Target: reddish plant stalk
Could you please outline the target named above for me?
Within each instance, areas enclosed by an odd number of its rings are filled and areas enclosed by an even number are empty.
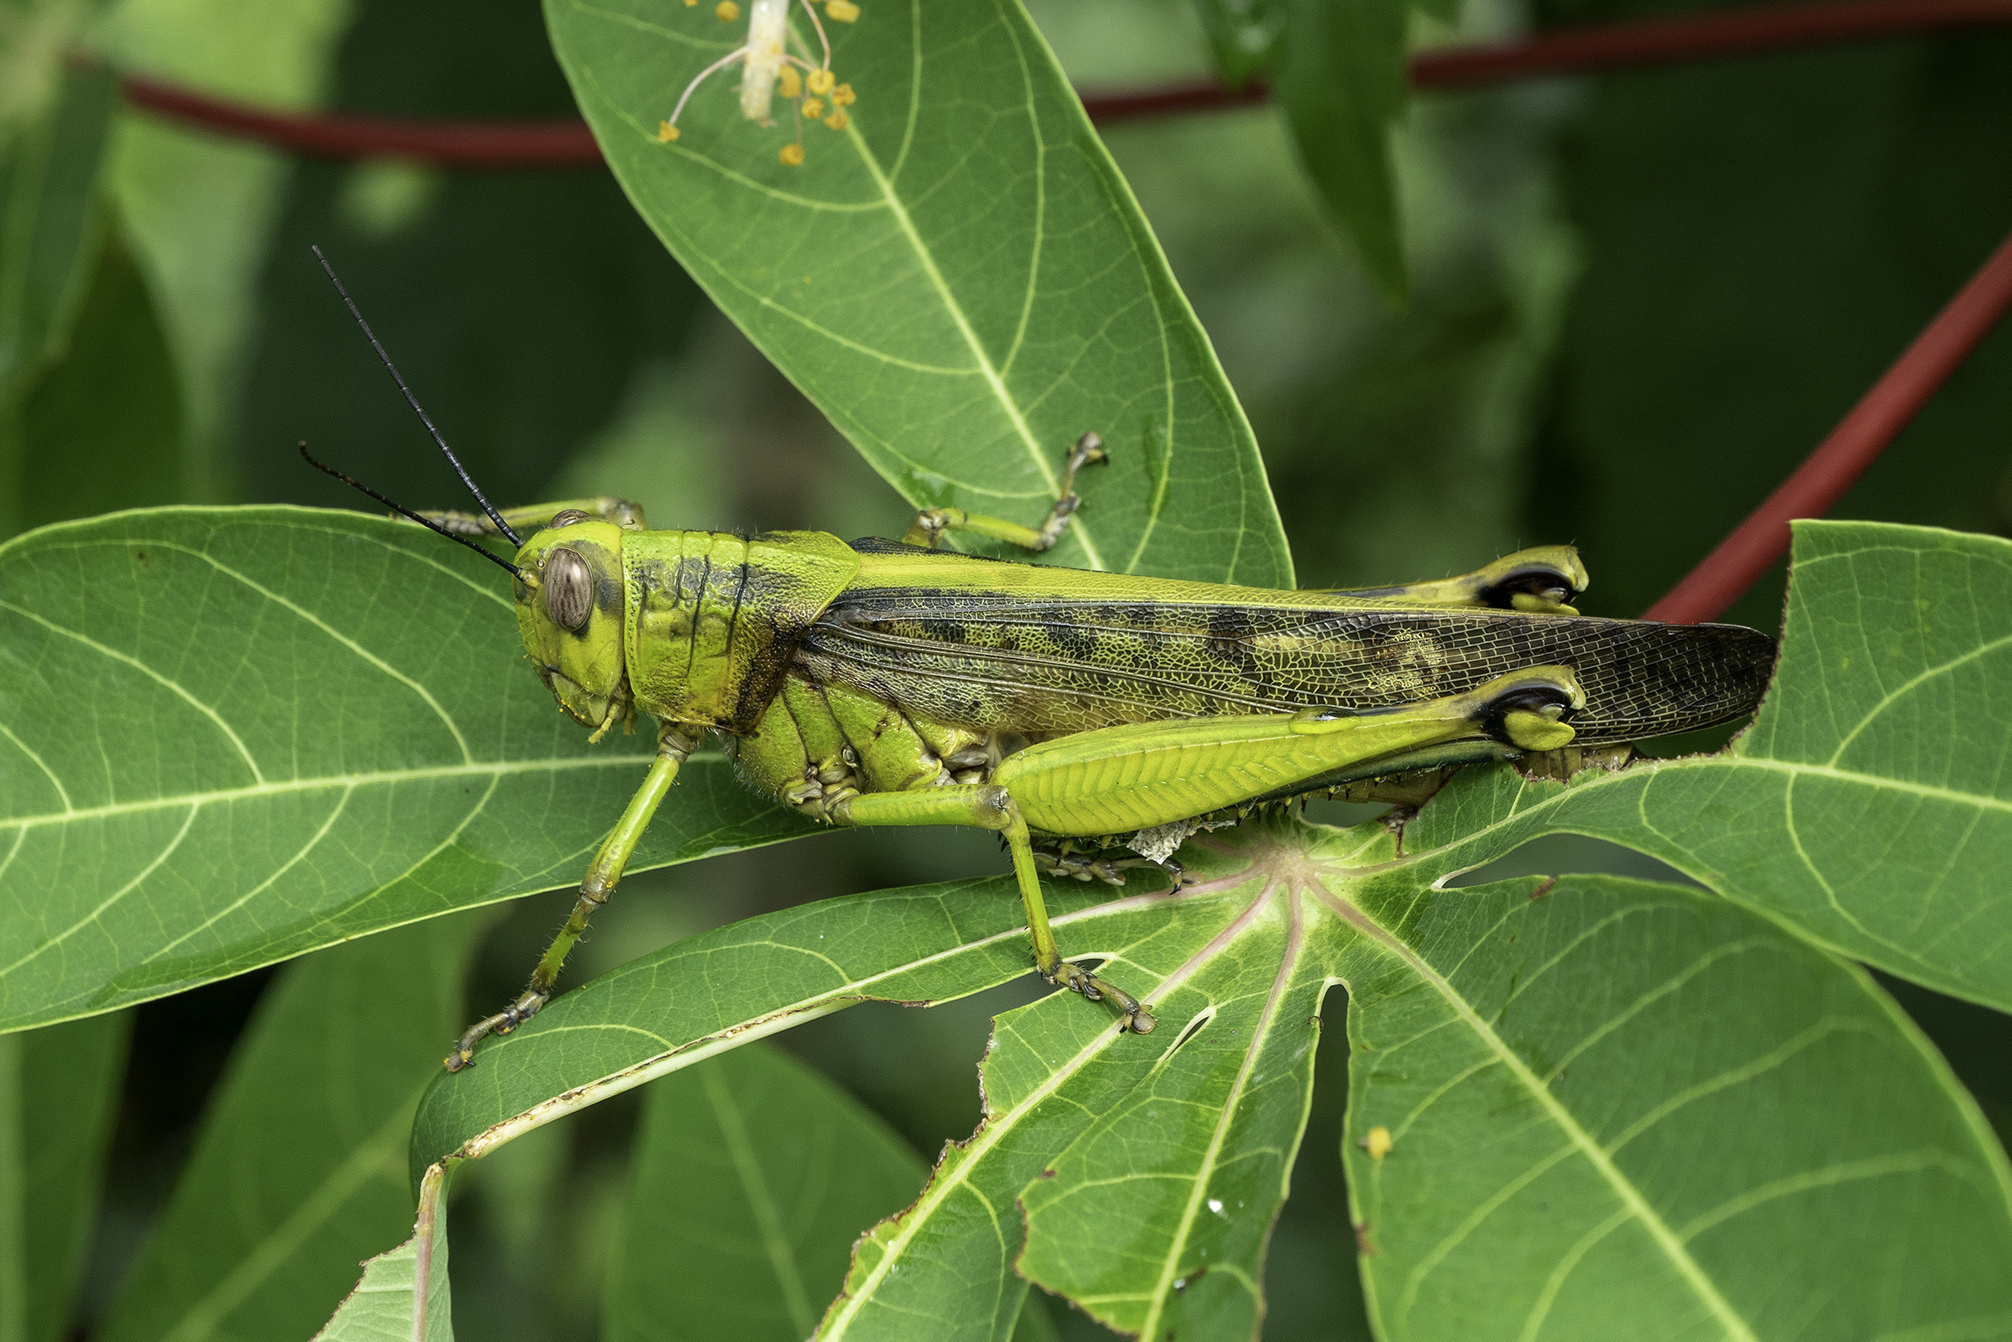
[[[312,114],[280,112],[213,98],[142,76],[127,75],[121,80],[125,97],[133,105],[209,129],[268,143],[301,155],[336,159],[383,158],[419,161],[446,168],[547,168],[601,166],[603,159],[586,122],[575,119],[532,121],[453,121],[409,120],[342,114]]]
[[[1641,618],[1693,624],[1719,616],[1790,549],[1790,519],[1822,516],[1852,486],[2012,307],[2012,235],[2008,237],[1822,443],[1754,512]]]
[[[1563,30],[1523,40],[1421,53],[1410,62],[1411,85],[1425,91],[1897,35],[1953,27],[2012,23],[2012,0],[1847,0],[1843,2],[1768,6]],[[264,141],[301,154],[342,159],[385,157],[427,162],[445,168],[551,168],[597,166],[602,158],[585,124],[577,121],[444,121],[277,112],[203,95],[143,76],[129,75],[123,80],[127,99],[136,106],[226,133]],[[1083,103],[1094,124],[1105,125],[1142,118],[1255,105],[1269,97],[1262,83],[1232,93],[1211,79],[1135,91],[1083,94]]]
[[[2012,0],[1847,0],[1843,2],[1770,6],[1570,29],[1523,40],[1422,53],[1411,61],[1410,82],[1421,91],[1749,53],[1960,27],[2012,23]],[[1788,551],[1790,518],[1822,515],[1850,487],[2012,306],[2012,237],[2008,239],[1816,451],[1739,527],[1643,617],[1679,623],[1705,621],[1720,614]],[[599,166],[603,158],[584,121],[437,121],[278,112],[205,96],[142,76],[128,75],[122,81],[128,102],[174,118],[317,157],[409,159],[447,168],[549,168]],[[1100,126],[1145,117],[1255,105],[1269,97],[1261,83],[1233,93],[1211,79],[1131,92],[1083,95],[1086,112]]]

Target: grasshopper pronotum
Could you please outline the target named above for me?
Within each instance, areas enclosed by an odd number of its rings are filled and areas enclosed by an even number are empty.
[[[603,497],[497,512],[434,433],[484,512],[417,515],[358,485],[402,513],[475,548],[511,572],[520,633],[534,666],[565,712],[600,737],[644,711],[659,719],[658,752],[641,786],[587,871],[574,910],[515,1003],[469,1028],[445,1062],[451,1071],[468,1065],[482,1036],[510,1031],[547,1003],[566,955],[607,898],[683,762],[707,734],[718,733],[745,781],[820,821],[842,825],[950,824],[995,830],[1005,838],[1028,919],[1035,969],[1050,982],[1119,1007],[1133,1031],[1152,1030],[1152,1014],[1136,997],[1062,957],[1043,907],[1040,872],[1121,881],[1120,866],[1160,865],[1203,817],[1373,779],[1681,732],[1741,717],[1756,705],[1773,661],[1773,640],[1743,626],[1675,625],[1579,617],[1570,604],[1588,580],[1570,547],[1523,550],[1461,577],[1371,590],[1271,591],[989,560],[938,549],[945,531],[967,531],[1040,552],[1061,537],[1078,505],[1076,473],[1104,456],[1094,433],[1070,450],[1057,501],[1038,528],[948,508],[922,511],[902,542],[845,540],[820,532],[724,533],[650,529],[634,505]],[[519,548],[507,562],[467,537],[503,535]]]

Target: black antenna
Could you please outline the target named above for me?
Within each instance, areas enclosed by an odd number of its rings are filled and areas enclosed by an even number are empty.
[[[527,577],[524,570],[476,543],[399,504],[372,488],[314,458],[308,451],[305,441],[299,444],[300,455],[312,466],[374,499],[404,516],[448,538],[464,545],[507,570],[520,580]]]
[[[468,490],[503,535],[521,548],[523,541],[484,496],[419,403],[318,246],[311,244],[311,249],[343,301],[401,392]]]

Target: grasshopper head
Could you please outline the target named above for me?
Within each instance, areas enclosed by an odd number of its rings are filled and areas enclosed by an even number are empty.
[[[596,741],[619,722],[625,726],[633,722],[634,708],[624,655],[624,586],[620,526],[573,509],[557,514],[545,528],[527,539],[515,558],[523,573],[514,590],[520,631],[530,660],[565,712],[582,724],[593,728]]]

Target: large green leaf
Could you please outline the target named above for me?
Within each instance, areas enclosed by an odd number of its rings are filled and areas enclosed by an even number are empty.
[[[1027,973],[1024,924],[1009,881],[990,879],[844,897],[772,913],[714,930],[624,965],[561,997],[509,1036],[484,1042],[471,1069],[438,1078],[423,1101],[414,1129],[411,1176],[415,1188],[427,1167],[449,1157],[477,1158],[524,1131],[747,1042],[869,999],[921,1003],[962,997]],[[1093,897],[1065,889],[1047,897],[1061,928]]]
[[[412,1204],[403,1158],[417,1096],[439,1065],[440,1047],[462,1024],[461,980],[479,918],[464,914],[330,949],[288,967],[269,989],[220,1086],[171,1200],[99,1336],[110,1342],[188,1342],[304,1338],[324,1322],[355,1278],[357,1262],[411,1224]]]
[[[1258,585],[1289,585],[1291,567],[1249,427],[1138,209],[1018,0],[869,0],[856,24],[831,24],[836,75],[858,91],[843,133],[809,124],[802,167],[777,162],[791,132],[741,121],[730,71],[696,93],[670,146],[656,136],[685,82],[742,40],[706,10],[637,0],[550,0],[547,10],[556,48],[609,161],[637,208],[695,278],[909,500],[1036,520],[1054,496],[1063,449],[1087,429],[1103,435],[1113,460],[1081,483],[1087,504],[1056,554],[1064,563]]]
[[[1262,1251],[1304,1122],[1322,996],[1336,982],[1349,987],[1356,1055],[1351,1132],[1388,1127],[1399,1145],[1376,1169],[1357,1159],[1372,1294],[1390,1336],[1416,1318],[1459,1319],[1470,1335],[1515,1337],[1538,1305],[1561,1334],[1612,1335],[1617,1283],[1642,1281],[1663,1308],[1738,1336],[1786,1336],[1806,1302],[1830,1300],[1838,1321],[1868,1310],[1890,1328],[1960,1321],[2012,1308],[2012,1287],[1995,1268],[2012,1249],[2011,1177],[1981,1118],[1927,1047],[1865,977],[1746,911],[1678,887],[1583,878],[1434,891],[1447,859],[1401,859],[1386,827],[1324,832],[1273,821],[1189,853],[1204,881],[1174,897],[1142,893],[1090,908],[1069,897],[1057,931],[1075,953],[1114,957],[1113,976],[1151,993],[1163,1030],[1148,1038],[1120,1033],[1106,1010],[1060,994],[1002,1018],[985,1065],[986,1124],[947,1155],[920,1202],[864,1241],[823,1337],[999,1338],[1012,1324],[1000,1302],[1018,1270],[1122,1330],[1206,1337],[1246,1336],[1258,1318]],[[993,881],[853,897],[756,919],[672,948],[580,988],[426,1097],[414,1146],[415,1166],[450,1153],[476,1157],[527,1127],[863,996],[929,1001],[990,986],[1026,963],[1006,883]],[[1495,1310],[1508,1281],[1522,1283],[1515,1315]],[[1829,1228],[1786,1235],[1781,1217]]]
[[[0,1038],[0,1338],[8,1342],[54,1342],[69,1335],[75,1312],[75,1296],[96,1219],[93,1215],[113,1127],[131,1023],[130,1013],[93,1018]]]
[[[1475,864],[1536,833],[1561,829],[1615,840],[1660,858],[1714,889],[1783,921],[1817,942],[1947,993],[2012,1011],[2012,914],[2000,874],[2012,856],[2012,772],[2004,748],[2012,733],[2012,541],[1929,529],[1867,523],[1798,522],[1795,527],[1794,581],[1777,680],[1752,729],[1725,754],[1651,763],[1615,774],[1584,774],[1570,785],[1530,782],[1510,792],[1465,778],[1407,833],[1407,847],[1448,850],[1459,862]]]
[[[1883,1329],[1965,1329],[2012,1310],[2012,1204],[2004,1155],[1945,1066],[1866,977],[1784,927],[1780,864],[1857,874],[1861,916],[1930,895],[1964,920],[1968,950],[1924,921],[1910,947],[1917,972],[1960,960],[2004,985],[2004,916],[1954,876],[1947,821],[1920,801],[1966,807],[1963,856],[1985,873],[2001,866],[2002,707],[2011,543],[1903,528],[1806,524],[1782,678],[1738,753],[1539,784],[1502,767],[1469,771],[1404,826],[1326,832],[1273,820],[1187,848],[1199,885],[1087,906],[1080,891],[1059,894],[1065,951],[1111,961],[1110,976],[1149,994],[1163,1029],[1148,1038],[1120,1034],[1105,1011],[1059,994],[1002,1018],[985,1065],[986,1124],[947,1155],[919,1203],[863,1241],[823,1336],[995,1339],[1011,1325],[1000,1303],[1015,1270],[1128,1333],[1240,1337],[1260,1318],[1263,1249],[1305,1120],[1318,1015],[1329,986],[1348,986],[1354,1054],[1350,1133],[1386,1129],[1396,1148],[1351,1158],[1372,1308],[1387,1336],[1613,1336],[1639,1289],[1678,1336],[1789,1337],[1814,1308],[1826,1333],[1870,1317]],[[1027,964],[1004,880],[860,896],[759,918],[672,947],[581,988],[427,1095],[417,1124],[413,1174],[446,1157],[474,1157],[559,1114],[864,997],[929,1002],[990,987]],[[1444,882],[1539,833],[1596,832],[1674,860],[1720,894],[1767,907],[1767,916],[1675,886],[1576,878],[1443,890]],[[1797,827],[1779,802],[1787,777],[1803,775],[1872,792],[1883,811],[1831,801],[1841,823]]]
[[[419,529],[353,514],[280,509],[147,511],[44,529],[0,547],[0,986],[0,1029],[64,1019],[170,993],[354,936],[574,880],[647,767],[647,737],[618,738],[592,748],[523,664],[506,585],[494,566]],[[808,825],[746,792],[716,759],[687,768],[644,843],[639,868],[804,834]]]
[[[1654,1318],[1662,1336],[1737,1339],[1907,1335],[1998,1336],[2012,1315],[2012,1286],[2000,1266],[2012,1247],[2012,1173],[1987,1126],[1931,1047],[1869,978],[1730,905],[1670,885],[1570,876],[1553,885],[1525,880],[1421,900],[1411,885],[1367,881],[1352,900],[1384,962],[1351,980],[1351,1137],[1385,1129],[1392,1144],[1380,1161],[1352,1144],[1346,1149],[1366,1286],[1384,1338],[1622,1337]]]
[[[690,1342],[799,1342],[813,1332],[819,1315],[844,1278],[850,1246],[861,1232],[910,1201],[927,1176],[927,1166],[899,1136],[819,1073],[769,1046],[751,1044],[650,1086],[637,1148],[619,1257],[608,1280],[605,1337],[617,1342],[678,1338]]]

